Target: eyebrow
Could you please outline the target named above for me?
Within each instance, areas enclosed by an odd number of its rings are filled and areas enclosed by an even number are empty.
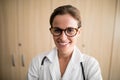
[[[73,27],[68,27],[64,29],[57,27],[53,27],[56,28],[63,30],[70,28],[75,28]]]
[[[65,28],[78,28],[76,27],[68,26]],[[54,26],[55,28],[59,28],[59,26]],[[61,28],[60,27],[60,29],[61,29]]]

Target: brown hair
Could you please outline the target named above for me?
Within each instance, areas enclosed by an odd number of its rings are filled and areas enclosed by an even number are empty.
[[[65,5],[61,6],[55,9],[51,15],[50,18],[50,24],[52,28],[53,19],[54,21],[55,16],[60,15],[69,14],[75,19],[78,21],[78,28],[82,27],[81,26],[81,19],[79,10],[71,5]]]

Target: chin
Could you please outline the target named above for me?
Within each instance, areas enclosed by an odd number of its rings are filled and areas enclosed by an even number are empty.
[[[72,50],[74,49],[70,46],[57,46],[58,51],[62,52],[63,53],[67,53],[71,51],[72,48]]]

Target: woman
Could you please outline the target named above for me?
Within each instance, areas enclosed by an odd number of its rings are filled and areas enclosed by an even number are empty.
[[[50,31],[53,36],[54,41],[56,46],[56,48],[55,48],[49,52],[42,54],[34,58],[31,63],[28,73],[28,80],[102,80],[102,78],[100,68],[98,63],[96,59],[80,52],[80,51],[75,45],[77,41],[77,39],[80,33],[81,22],[79,10],[76,8],[70,5],[63,5],[65,6],[61,6],[55,9],[50,18],[50,24],[51,26]]]

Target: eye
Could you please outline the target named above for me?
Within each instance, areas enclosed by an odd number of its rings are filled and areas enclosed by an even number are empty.
[[[67,28],[66,31],[67,29],[67,33],[73,33],[77,31],[73,28]]]
[[[56,33],[61,33],[61,29],[60,29],[56,27],[54,29],[53,27],[53,32]]]
[[[51,28],[50,29],[51,33],[55,36],[59,36],[62,32],[63,31],[59,28],[57,27],[53,27]]]

